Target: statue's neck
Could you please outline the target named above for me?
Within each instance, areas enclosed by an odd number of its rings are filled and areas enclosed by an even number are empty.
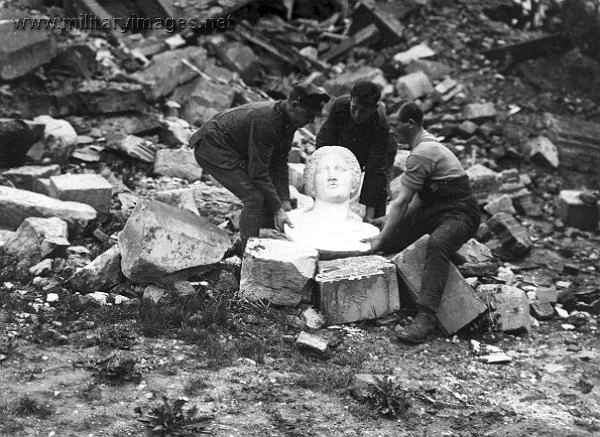
[[[315,218],[322,219],[329,223],[333,223],[347,220],[350,212],[350,199],[340,203],[328,203],[315,199],[314,207],[311,211]]]

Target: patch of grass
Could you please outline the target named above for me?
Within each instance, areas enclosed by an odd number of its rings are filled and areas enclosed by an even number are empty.
[[[137,368],[137,358],[132,355],[119,351],[113,351],[100,358],[96,358],[89,360],[84,366],[92,371],[93,376],[96,380],[116,385],[128,382],[138,383],[141,379],[141,375]]]
[[[24,428],[22,424],[15,419],[14,405],[10,403],[5,400],[0,398],[0,435],[13,435],[20,431]]]
[[[102,399],[102,393],[97,380],[93,380],[88,383],[80,389],[77,393],[78,397],[87,402],[98,401]]]
[[[47,418],[53,414],[54,414],[54,409],[50,405],[42,403],[28,395],[23,395],[16,400],[13,407],[13,411],[15,415],[24,417],[33,416],[43,419]]]
[[[244,337],[244,338],[235,339],[234,346],[240,357],[248,358],[254,361],[259,364],[264,364],[264,360],[267,349],[267,346],[263,340],[259,338],[253,338]]]
[[[138,420],[145,424],[146,428],[152,437],[171,436],[196,436],[199,434],[208,434],[205,430],[206,426],[213,418],[212,416],[198,416],[196,406],[185,409],[186,400],[181,398],[173,400],[169,399],[167,396],[163,396],[161,400],[145,410],[141,407],[136,407],[134,411],[139,416]]]
[[[195,396],[199,394],[204,390],[210,386],[205,382],[206,378],[202,376],[197,376],[188,380],[188,381],[184,387],[184,393],[189,396]]]
[[[319,391],[325,393],[330,393],[334,391],[342,390],[348,388],[356,372],[354,368],[347,366],[345,367],[332,365],[314,367],[305,370],[300,378],[296,380],[296,384],[301,387],[315,391]]]
[[[124,324],[119,324],[100,328],[98,332],[94,336],[97,345],[102,349],[106,350],[110,349],[131,350],[135,341],[135,334],[131,327]]]

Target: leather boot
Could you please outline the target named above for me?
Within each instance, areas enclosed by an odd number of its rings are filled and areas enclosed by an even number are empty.
[[[425,341],[427,337],[435,333],[437,322],[435,314],[424,310],[420,310],[417,315],[413,323],[404,328],[403,330],[397,333],[398,340],[404,342],[412,344],[419,344]]]

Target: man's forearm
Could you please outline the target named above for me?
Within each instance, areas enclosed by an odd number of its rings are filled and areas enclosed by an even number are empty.
[[[407,200],[403,199],[398,202],[392,202],[389,213],[384,227],[381,233],[380,238],[384,243],[393,234],[395,229],[401,221],[405,214],[409,203]]]

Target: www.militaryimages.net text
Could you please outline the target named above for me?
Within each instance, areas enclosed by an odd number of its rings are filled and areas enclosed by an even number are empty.
[[[211,30],[224,31],[232,28],[232,20],[230,16],[216,18],[182,17],[176,18],[172,17],[162,18],[139,17],[133,14],[128,17],[118,17],[102,18],[92,14],[80,14],[75,17],[21,17],[12,19],[15,30],[70,30],[74,29],[89,30],[117,30],[124,32],[130,29],[161,29],[167,32],[173,32],[186,29],[197,30]]]

